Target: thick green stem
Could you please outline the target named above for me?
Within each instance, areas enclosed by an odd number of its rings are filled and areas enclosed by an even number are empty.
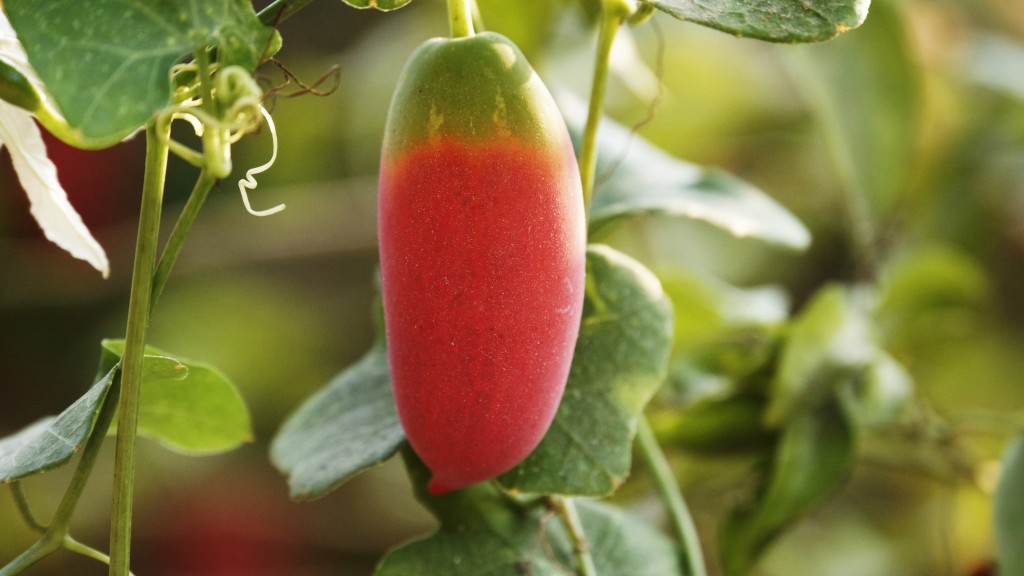
[[[683,547],[688,576],[706,576],[706,569],[699,537],[694,522],[668,462],[646,419],[642,416],[638,422],[637,437],[639,451],[653,478],[668,512],[675,531]]]
[[[585,209],[588,215],[593,192],[596,170],[598,129],[603,112],[603,107],[609,70],[609,63],[611,51],[617,31],[623,21],[623,16],[617,11],[605,7],[602,12],[588,114],[584,130],[579,162],[580,167]]]
[[[552,496],[551,501],[563,522],[573,546],[573,552],[576,559],[578,576],[594,576],[598,575],[590,550],[590,546],[576,510],[575,505],[571,498],[562,496]]]
[[[448,0],[448,12],[450,27],[451,38],[469,37],[474,35],[473,22],[473,5],[472,0]]]
[[[202,170],[191,194],[176,223],[166,243],[161,257],[154,274],[152,295],[150,305],[150,310],[154,308],[160,296],[187,237],[209,193],[216,181],[207,171]]]
[[[111,551],[110,576],[127,576],[129,572],[131,532],[134,485],[136,435],[141,377],[145,343],[149,317],[157,250],[160,215],[168,157],[169,126],[155,121],[147,127],[147,150],[141,209],[126,334],[125,352],[121,360],[122,372],[117,440],[115,449],[114,482],[111,527]]]

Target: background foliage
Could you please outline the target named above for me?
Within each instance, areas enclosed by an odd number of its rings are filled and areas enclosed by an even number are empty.
[[[828,44],[794,47],[742,40],[663,16],[619,39],[609,103],[611,115],[627,128],[645,119],[651,100],[660,103],[638,133],[679,159],[732,172],[790,209],[812,232],[808,252],[790,251],[801,236],[781,220],[768,243],[730,236],[702,220],[676,220],[657,213],[619,223],[600,238],[657,271],[677,314],[670,381],[650,412],[655,431],[667,443],[707,547],[766,545],[763,532],[780,521],[762,510],[741,506],[760,489],[781,509],[812,512],[771,544],[757,574],[965,574],[994,554],[992,494],[1007,431],[1019,430],[1024,403],[1023,302],[1024,112],[1024,16],[1013,1],[876,0],[865,26]],[[284,481],[267,462],[269,440],[298,403],[370,349],[373,339],[375,173],[387,100],[406,55],[422,40],[448,30],[441,2],[418,2],[388,15],[320,1],[283,24],[282,62],[308,82],[338,63],[340,88],[328,98],[278,99],[274,112],[281,136],[281,162],[261,180],[258,198],[289,203],[288,211],[267,220],[247,217],[231,185],[213,192],[153,322],[152,344],[219,367],[245,392],[256,441],[228,455],[194,461],[147,444],[140,455],[135,570],[142,574],[368,574],[385,549],[430,529],[433,521],[413,500],[401,464],[394,459],[313,504],[293,504]],[[6,159],[0,175],[0,340],[5,377],[0,393],[0,437],[64,409],[93,381],[98,340],[121,335],[141,172],[141,143],[138,139],[104,152],[80,152],[52,142],[51,151],[72,201],[110,253],[114,273],[108,283],[39,238]],[[518,42],[550,85],[581,94],[588,88],[592,40],[584,11],[574,2],[481,2],[487,25]],[[87,542],[104,542],[109,495],[103,481],[92,484],[75,519],[76,534]],[[0,491],[0,557],[11,557],[33,540],[16,516],[8,491]],[[642,473],[623,486],[615,501],[656,524],[661,515]],[[795,482],[831,488],[830,470],[842,471],[856,440],[857,457],[844,485],[809,502],[784,491]],[[817,385],[820,358],[858,375],[854,398]],[[33,570],[32,574],[105,574],[103,568],[58,554]],[[868,200],[853,212],[882,239],[876,252],[857,242],[862,230],[847,231],[851,191]],[[774,445],[814,462],[810,478],[765,463]],[[65,469],[33,480],[26,488],[42,509],[67,480]],[[172,160],[168,200],[183,202],[194,172]],[[243,142],[237,172],[266,159],[266,141]],[[881,288],[869,296],[835,285],[876,277]],[[927,400],[926,410],[898,410],[910,387]],[[844,425],[856,417],[875,423],[854,440]],[[626,160],[645,145],[623,134],[619,139]],[[604,183],[644,175],[624,163]],[[1019,478],[1019,443],[1007,453]],[[787,378],[765,383],[776,362]],[[742,517],[757,519],[742,531],[729,529]],[[596,518],[609,512],[589,506],[580,513]],[[262,73],[280,83],[280,73],[267,66]]]

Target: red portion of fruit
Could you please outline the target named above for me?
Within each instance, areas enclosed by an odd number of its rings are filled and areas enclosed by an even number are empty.
[[[581,318],[585,269],[585,236],[579,174],[567,135],[561,153],[552,154],[513,139],[468,144],[451,139],[431,139],[397,158],[383,157],[380,184],[379,218],[382,283],[390,367],[399,416],[412,446],[434,475],[428,489],[436,495],[496,476],[514,467],[534,449],[550,426],[565,386]]]

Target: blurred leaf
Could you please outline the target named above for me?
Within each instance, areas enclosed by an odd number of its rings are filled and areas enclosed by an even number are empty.
[[[765,399],[750,395],[732,395],[724,397],[707,398],[683,409],[658,412],[649,415],[648,419],[659,440],[685,450],[702,454],[722,456],[739,452],[763,449],[772,446],[776,433],[764,424],[763,415]]]
[[[325,387],[305,401],[284,423],[271,445],[271,458],[277,468],[287,474],[292,498],[299,499],[315,498],[325,494],[364,470],[379,465],[394,454],[406,438],[397,417],[390,381],[386,353],[382,343],[377,344],[361,360],[338,375]]]
[[[551,47],[546,44],[555,26],[559,21],[559,11],[564,10],[564,6],[559,3],[548,0],[518,0],[512,3],[505,0],[477,0],[482,19],[488,30],[502,34],[512,40],[534,64],[540,64],[549,54],[545,54],[544,50]]]
[[[583,319],[566,390],[552,426],[540,444],[524,462],[498,479],[507,488],[523,492],[571,494],[596,496],[610,494],[624,481],[630,470],[632,445],[638,416],[665,378],[672,337],[672,307],[657,278],[638,262],[606,246],[592,245],[588,248],[587,285]]]
[[[843,377],[867,366],[874,358],[877,351],[868,317],[853,300],[854,296],[840,285],[829,285],[819,291],[792,323],[788,337],[782,348],[777,375],[773,383],[772,398],[765,417],[770,424],[778,424],[803,408],[815,405],[829,398]]]
[[[720,398],[736,393],[750,393],[760,396],[766,395],[769,382],[774,377],[780,345],[780,340],[777,331],[756,327],[750,328],[726,329],[719,333],[718,337],[676,354],[670,368],[668,381],[659,393],[662,402],[679,407],[685,407],[707,399]]]
[[[827,40],[861,25],[868,14],[869,0],[642,0],[679,19],[693,22],[733,34],[775,42],[817,42]]]
[[[763,491],[750,508],[735,511],[727,521],[722,533],[722,558],[727,576],[742,576],[748,573],[766,547],[783,529],[809,511],[827,496],[836,490],[849,473],[855,460],[855,436],[846,417],[834,401],[810,411],[802,412],[794,416],[784,429],[771,464],[771,469]]]
[[[909,346],[922,341],[934,341],[939,338],[970,332],[971,323],[978,321],[977,314],[990,295],[990,282],[982,265],[970,255],[952,247],[939,245],[920,248],[892,260],[883,272],[876,317],[888,341]]]
[[[810,234],[803,224],[777,202],[755,187],[721,170],[703,168],[674,158],[619,124],[606,119],[601,122],[598,139],[597,181],[590,209],[590,234],[592,238],[606,232],[607,228],[624,219],[644,215],[658,215],[689,218],[710,224],[738,237],[747,237],[797,250],[803,250],[810,245]],[[558,101],[578,149],[586,114],[586,106],[580,100],[564,94],[558,94]]]
[[[383,12],[394,10],[409,4],[412,0],[341,0],[346,4],[353,7],[361,9],[373,8]]]
[[[442,526],[436,533],[404,545],[390,552],[377,567],[376,576],[502,576],[562,576],[575,571],[572,547],[560,520],[552,515],[541,498],[523,503],[501,493],[490,483],[482,483],[437,497],[428,496],[424,488],[429,474],[411,451],[406,449],[407,462],[419,496],[439,517]],[[663,534],[609,506],[577,499],[576,505],[598,573],[612,575],[647,576],[681,576],[678,551]]]
[[[996,557],[999,573],[1010,576],[1024,573],[1024,497],[1024,437],[1018,436],[1011,440],[1003,456],[1003,471],[995,497],[994,507],[995,511],[995,523]]]
[[[993,34],[977,34],[966,64],[966,76],[979,85],[1002,92],[1024,101],[1024,44],[1009,37],[998,36]]]
[[[905,196],[911,170],[915,167],[914,156],[917,143],[919,114],[923,107],[920,92],[920,69],[913,62],[902,17],[903,3],[883,0],[872,4],[870,18],[857,32],[823,45],[791,48],[801,74],[797,78],[819,116],[843,185],[849,188],[848,194],[864,196],[868,201],[875,219],[889,215],[895,201]]]
[[[787,319],[789,311],[789,299],[783,290],[774,286],[739,288],[711,276],[698,274],[678,267],[658,274],[661,283],[672,301],[676,312],[675,331],[675,349],[680,350],[692,349],[694,345],[721,337],[723,330],[773,325],[782,323]]]
[[[4,8],[33,65],[71,129],[60,137],[79,147],[100,148],[115,144],[148,121],[154,113],[169,104],[171,97],[170,68],[190,51],[212,45],[217,47],[217,60],[222,66],[236,64],[253,71],[272,36],[273,30],[260,24],[249,0],[90,0],[5,0]]]
[[[875,426],[884,426],[898,423],[902,416],[906,415],[913,397],[914,389],[913,379],[905,367],[887,353],[880,351],[868,368],[855,406],[857,415],[864,424]]]
[[[176,452],[195,455],[220,453],[252,440],[252,429],[248,410],[236,387],[218,371],[204,364],[170,358],[163,351],[147,347],[143,365],[137,431],[139,435],[151,439]],[[120,357],[124,350],[124,341],[106,340],[103,344],[104,355],[102,363],[106,364]]]
[[[41,473],[65,464],[78,451],[93,429],[101,407],[113,380],[114,371],[110,371],[97,382],[80,398],[58,416],[41,419],[13,435],[0,439],[0,482],[9,483],[31,475]]]

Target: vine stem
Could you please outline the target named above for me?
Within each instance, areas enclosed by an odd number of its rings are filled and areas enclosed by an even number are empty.
[[[653,477],[658,490],[667,509],[674,529],[683,547],[688,576],[706,576],[707,572],[698,533],[689,510],[668,462],[646,418],[641,416],[638,423],[637,432],[638,445],[640,454]]]
[[[587,118],[584,130],[579,160],[585,211],[588,215],[593,192],[596,173],[597,149],[597,135],[603,108],[609,71],[610,55],[616,34],[625,17],[618,10],[613,10],[606,4],[602,10],[593,77]]]
[[[192,227],[216,180],[208,171],[202,169],[190,196],[166,242],[162,255],[154,273],[150,310],[154,308],[164,288],[179,254]]]
[[[473,4],[472,0],[449,0],[447,1],[451,38],[457,38],[470,37],[474,35],[473,20]]]
[[[121,361],[122,374],[114,468],[114,476],[110,544],[110,576],[128,576],[129,570],[135,463],[135,450],[140,388],[144,350],[153,290],[153,281],[156,262],[160,216],[168,157],[169,123],[153,122],[146,129],[147,149],[139,227],[133,271],[133,277],[129,304],[125,348]]]
[[[20,481],[16,481],[10,484],[16,506],[26,524],[33,530],[40,533],[45,532],[46,527],[40,523],[31,509],[24,490],[24,487]]]
[[[573,546],[573,552],[577,563],[579,576],[599,576],[590,551],[590,545],[587,539],[573,500],[564,496],[551,496],[550,500],[565,526]]]
[[[262,24],[270,26],[278,24],[297,12],[313,1],[311,0],[276,0],[260,11],[257,16]]]

